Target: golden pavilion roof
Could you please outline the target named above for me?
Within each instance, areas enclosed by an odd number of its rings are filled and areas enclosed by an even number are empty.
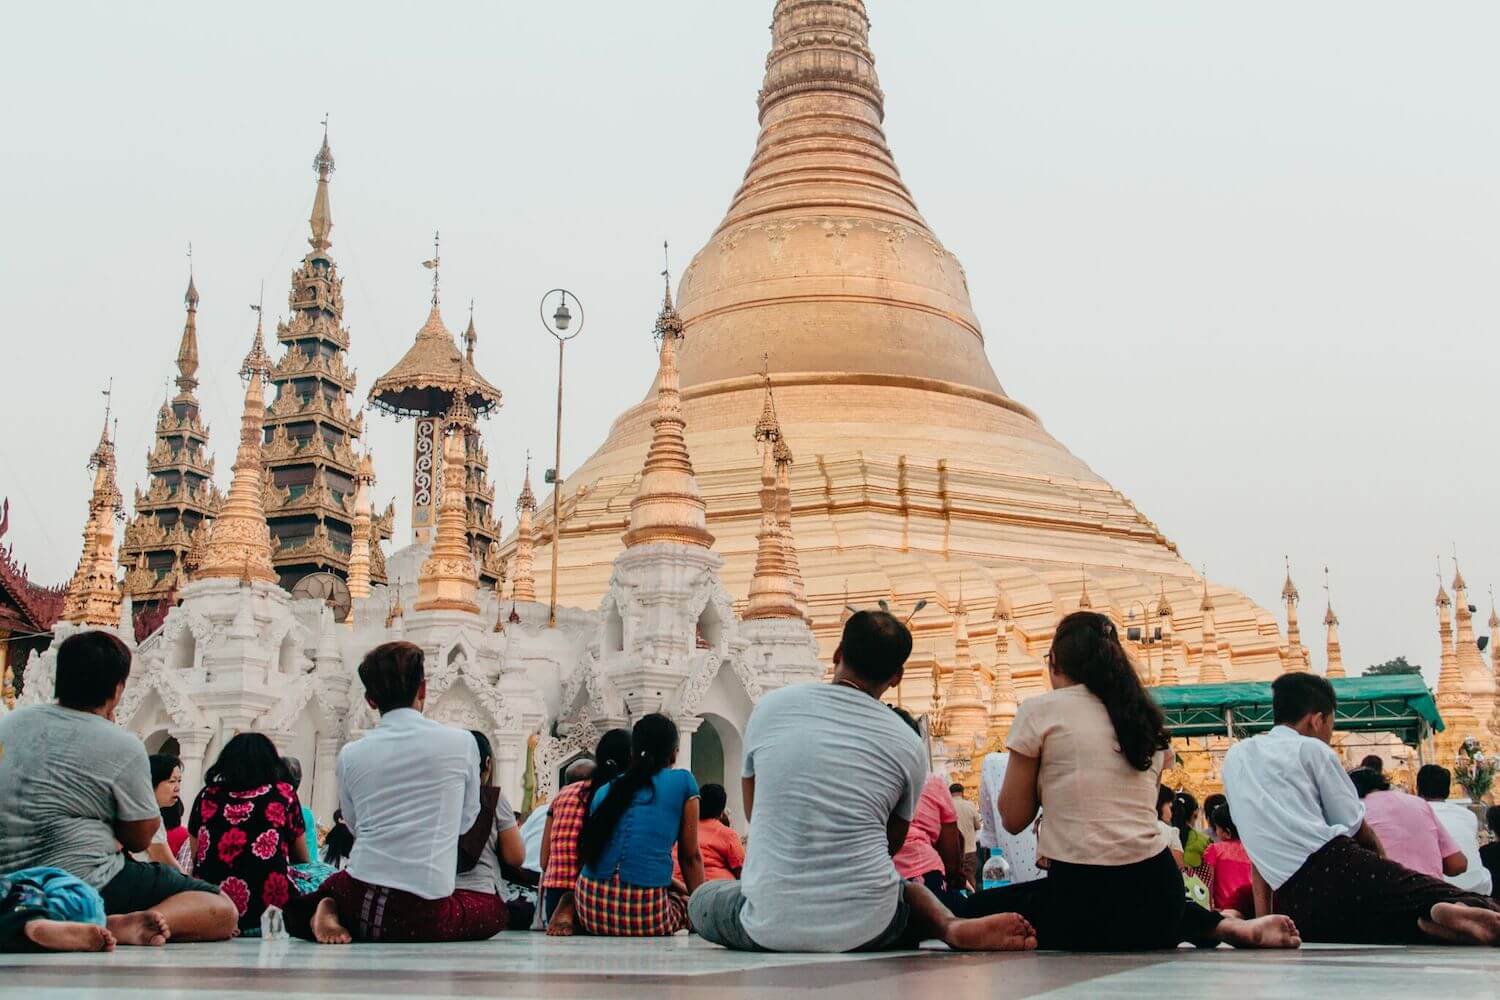
[[[487,414],[501,404],[501,392],[480,375],[461,350],[453,335],[444,325],[438,302],[434,300],[426,321],[419,331],[414,343],[396,364],[372,384],[368,398],[373,405],[399,416],[441,416],[447,412],[460,385],[466,383],[466,401],[475,414]]]

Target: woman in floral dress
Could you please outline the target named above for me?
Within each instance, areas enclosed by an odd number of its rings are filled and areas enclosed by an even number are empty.
[[[283,908],[295,891],[288,876],[288,866],[308,861],[302,808],[274,744],[263,734],[245,733],[230,739],[205,777],[205,785],[193,805],[188,822],[195,877],[217,884],[239,909],[241,934],[259,930],[260,918],[268,906]]]

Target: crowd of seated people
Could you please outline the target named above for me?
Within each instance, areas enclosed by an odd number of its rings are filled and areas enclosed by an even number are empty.
[[[788,686],[762,696],[745,731],[741,789],[746,837],[735,829],[727,790],[676,766],[680,734],[669,716],[652,713],[602,735],[592,755],[569,763],[554,797],[523,819],[493,782],[494,756],[488,737],[428,720],[423,652],[408,642],[385,643],[366,654],[357,673],[379,723],[337,756],[338,803],[320,853],[314,814],[300,800],[301,766],[260,733],[237,733],[221,747],[190,807],[182,807],[180,759],[146,753],[140,741],[112,722],[130,670],[130,650],[108,632],[80,632],[58,645],[55,701],[0,716],[0,950],[94,951],[260,934],[264,915],[281,910],[289,934],[315,943],[480,941],[510,928],[559,935],[666,936],[687,931],[734,950],[835,952],[907,949],[934,939],[956,950],[1147,950],[1179,947],[1296,948],[1303,942],[1500,944],[1500,904],[1489,897],[1495,844],[1480,848],[1475,813],[1447,802],[1450,775],[1424,767],[1416,796],[1392,790],[1376,765],[1345,772],[1330,744],[1336,695],[1325,679],[1300,672],[1273,683],[1274,730],[1232,746],[1223,766],[1225,793],[1203,802],[1160,785],[1173,757],[1165,722],[1106,616],[1082,610],[1060,621],[1047,659],[1049,691],[1022,701],[1004,751],[982,761],[979,808],[963,808],[962,787],[933,774],[916,720],[882,700],[902,679],[911,633],[889,613],[864,611],[846,621],[831,682]],[[536,907],[515,891],[518,879],[537,887]]]

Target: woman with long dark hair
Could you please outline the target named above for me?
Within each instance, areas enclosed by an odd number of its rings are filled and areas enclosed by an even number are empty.
[[[191,809],[188,827],[195,860],[195,876],[215,884],[237,906],[241,933],[258,932],[261,915],[269,905],[284,908],[294,892],[287,868],[309,861],[301,805],[282,760],[272,741],[260,733],[242,733],[227,742],[205,776],[205,785]]]
[[[150,754],[148,760],[152,786],[161,817],[161,823],[147,850],[136,855],[137,860],[161,863],[176,869],[181,869],[177,855],[188,834],[182,825],[183,807],[180,797],[182,766],[180,759],[173,754]]]
[[[574,892],[580,871],[579,841],[589,806],[598,790],[625,772],[631,760],[631,733],[623,729],[611,729],[600,738],[592,760],[585,758],[573,761],[563,773],[565,784],[547,807],[541,852],[543,921],[549,936],[568,936],[573,933],[575,921]]]
[[[672,885],[672,847],[675,842],[688,895],[704,881],[703,866],[697,843],[699,791],[691,772],[673,768],[679,747],[676,724],[662,714],[641,717],[632,730],[630,762],[625,772],[596,791],[579,838],[579,856],[584,864],[574,893],[578,920],[588,933],[610,936],[653,936],[673,934],[687,926],[687,898]]]
[[[1073,950],[1139,950],[1171,948],[1185,941],[1197,944],[1229,943],[1238,947],[1297,947],[1300,943],[1291,920],[1273,915],[1254,920],[1227,917],[1186,902],[1182,878],[1157,819],[1157,793],[1161,773],[1171,759],[1164,716],[1139,679],[1109,617],[1081,610],[1064,618],[1058,625],[1047,660],[1052,691],[1023,701],[1006,742],[1013,757],[999,797],[1003,826],[1014,833],[1031,824],[1045,801],[1038,852],[1051,861],[1047,880],[985,891],[971,898],[966,916],[1017,911],[1035,927],[1039,948]]]
[[[461,894],[472,919],[493,928],[490,936],[510,926],[510,913],[502,894],[502,863],[518,869],[524,858],[524,849],[514,809],[499,788],[493,784],[494,752],[489,739],[480,731],[470,730],[478,751],[480,774],[480,814],[459,840],[455,896]]]

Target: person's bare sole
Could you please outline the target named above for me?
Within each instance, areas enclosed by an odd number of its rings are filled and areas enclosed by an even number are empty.
[[[161,947],[170,939],[171,934],[168,922],[160,912],[153,910],[145,910],[127,914],[107,916],[107,928],[120,945]]]
[[[113,951],[116,943],[114,935],[105,927],[77,922],[40,919],[30,921],[24,926],[25,937],[38,947],[48,951],[63,952],[86,952]]]
[[[1419,927],[1430,936],[1453,943],[1484,946],[1500,946],[1500,912],[1482,908],[1450,903],[1434,904],[1428,920],[1419,920]]]
[[[336,906],[332,899],[326,898],[319,902],[311,921],[311,928],[315,941],[320,944],[346,945],[352,943],[352,936],[340,921]]]
[[[950,927],[945,942],[955,949],[977,951],[1027,951],[1036,949],[1037,941],[1034,929],[1021,915],[1013,913],[1002,913],[976,918],[955,920]]]
[[[1222,941],[1236,948],[1277,949],[1298,949],[1302,944],[1298,930],[1290,917],[1279,915],[1269,915],[1249,920],[1234,918],[1227,918],[1219,924],[1219,936]]]
[[[562,898],[547,923],[546,934],[550,936],[573,936],[575,932],[575,908],[572,895],[567,895]]]

